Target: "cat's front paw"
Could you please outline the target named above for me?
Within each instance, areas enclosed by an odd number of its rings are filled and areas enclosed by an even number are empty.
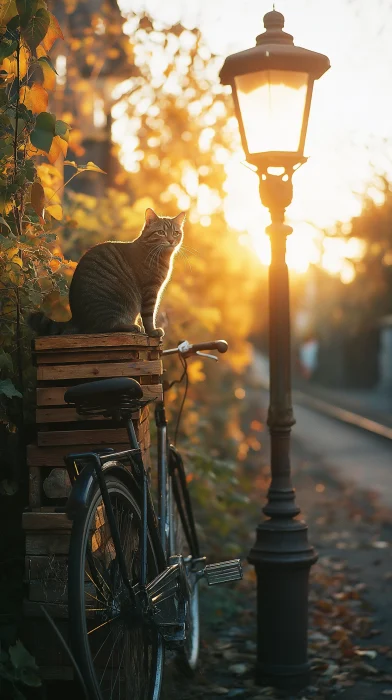
[[[163,337],[165,334],[164,330],[161,328],[157,328],[153,329],[147,334],[151,337]]]

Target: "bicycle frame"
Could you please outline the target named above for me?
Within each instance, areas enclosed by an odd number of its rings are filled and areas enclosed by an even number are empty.
[[[103,503],[116,555],[118,570],[124,586],[128,590],[133,614],[147,625],[153,624],[157,627],[165,642],[175,648],[187,640],[187,602],[198,581],[204,576],[209,586],[242,578],[240,560],[235,560],[206,565],[205,557],[201,557],[184,466],[181,456],[168,440],[164,400],[155,404],[155,420],[157,432],[157,516],[155,511],[149,483],[149,475],[145,468],[133,424],[130,418],[126,422],[130,448],[117,453],[111,448],[88,453],[70,454],[65,460],[72,486],[66,509],[69,519],[84,518],[98,487]],[[109,492],[108,479],[109,474],[123,482],[136,499],[140,512],[139,544],[140,570],[137,581],[130,581],[118,526]],[[183,341],[176,350],[185,358],[190,354],[199,354],[215,358],[198,351],[212,348],[224,353],[228,349],[225,340],[191,346]],[[93,582],[100,590],[102,577],[95,566],[91,545],[87,542],[85,555]],[[179,516],[189,552],[176,551],[176,528],[173,505]],[[149,581],[149,547],[153,549],[158,573]],[[174,349],[164,353],[173,355]],[[161,607],[167,601],[173,602]]]
[[[163,400],[155,406],[155,420],[157,429],[158,477],[158,518],[156,515],[150,489],[148,475],[145,469],[132,420],[126,422],[131,449],[119,452],[110,449],[87,453],[69,454],[66,459],[66,464],[73,488],[67,503],[67,514],[70,519],[76,518],[80,512],[86,508],[94,485],[98,482],[107,515],[122,578],[133,599],[135,594],[128,577],[124,555],[121,545],[120,537],[104,475],[109,471],[114,473],[131,487],[137,486],[140,493],[141,527],[141,562],[140,583],[142,590],[147,587],[148,561],[148,530],[152,536],[158,531],[159,538],[154,538],[154,544],[158,557],[161,572],[170,564],[170,556],[177,553],[171,551],[170,542],[170,514],[172,493],[170,479],[177,466],[174,457],[174,448],[169,448],[167,433],[167,422]],[[174,495],[183,525],[194,557],[199,557],[199,551],[191,506],[184,474],[180,480],[181,495],[176,487]],[[124,466],[125,460],[131,464],[131,471]],[[84,463],[82,470],[79,474],[78,464]]]

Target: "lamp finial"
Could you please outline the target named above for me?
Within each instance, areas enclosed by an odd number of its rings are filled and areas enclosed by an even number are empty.
[[[275,2],[273,5],[273,10],[267,13],[263,18],[264,26],[266,31],[256,37],[256,41],[257,45],[270,43],[289,44],[293,44],[293,37],[289,34],[283,31],[285,20],[283,14],[275,10]]]

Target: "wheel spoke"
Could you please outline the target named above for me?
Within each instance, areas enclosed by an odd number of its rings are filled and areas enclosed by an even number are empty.
[[[158,697],[157,693],[161,683],[162,664],[159,660],[162,653],[162,642],[157,632],[148,633],[144,622],[139,619],[134,627],[132,603],[119,573],[118,560],[101,495],[98,489],[79,528],[80,535],[73,537],[73,545],[78,551],[74,558],[78,565],[83,564],[83,576],[79,568],[74,580],[78,580],[78,604],[75,609],[83,612],[83,624],[76,627],[80,632],[76,637],[76,656],[89,689],[89,696],[95,700],[148,700]],[[139,581],[141,525],[140,509],[135,499],[121,482],[111,476],[108,480],[108,490],[120,538],[124,558],[129,577],[133,585]],[[159,574],[150,537],[148,546],[149,580]],[[73,611],[72,620],[77,615]]]
[[[117,617],[113,618],[112,618],[104,622],[88,632],[88,635],[92,635],[91,634],[99,629],[100,629],[106,625],[111,623],[117,619]]]

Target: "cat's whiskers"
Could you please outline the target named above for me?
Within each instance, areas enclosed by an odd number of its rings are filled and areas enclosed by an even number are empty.
[[[199,255],[199,251],[193,248],[186,246],[182,245],[181,248],[183,250],[193,254]]]
[[[192,269],[192,266],[190,262],[190,257],[186,251],[181,248],[178,251],[178,253],[182,253],[181,254],[185,259],[190,270]]]
[[[150,269],[158,262],[161,252],[164,250],[165,246],[161,243],[156,246],[153,249],[149,255],[148,257],[147,255],[146,264],[148,259],[150,259],[149,264],[150,265],[148,265]]]
[[[151,262],[153,259],[157,250],[158,249],[159,249],[161,244],[156,244],[158,245],[154,245],[148,253],[145,260],[147,266],[147,263],[150,268],[151,266]]]

